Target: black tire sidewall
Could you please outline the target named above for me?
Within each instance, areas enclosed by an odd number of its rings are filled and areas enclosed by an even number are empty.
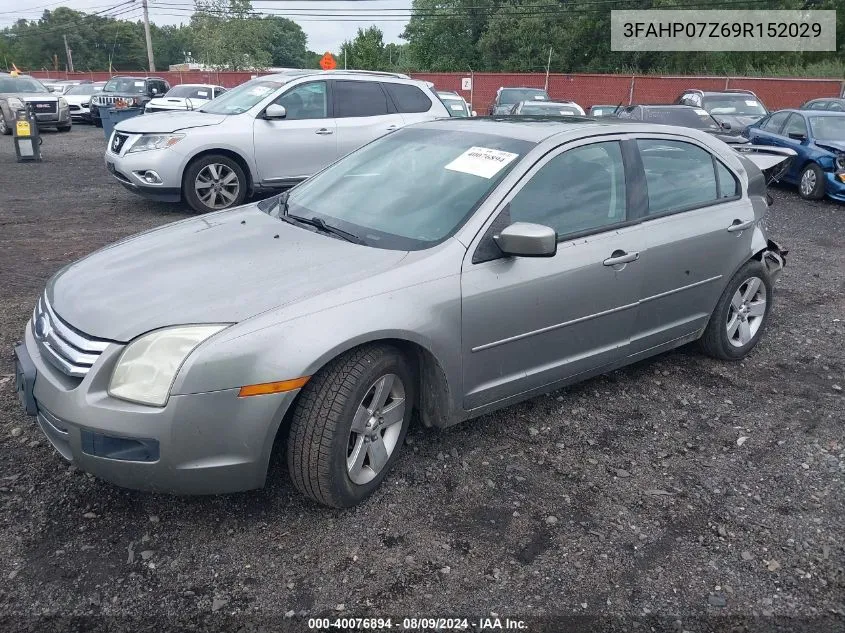
[[[798,189],[800,197],[809,200],[817,200],[824,197],[825,187],[823,170],[815,163],[809,163],[801,172],[799,179]],[[801,189],[801,182],[803,179],[804,173],[808,170],[814,170],[816,177],[816,182],[815,187],[809,195],[804,195]]]
[[[365,499],[381,484],[401,452],[410,422],[415,397],[413,375],[407,362],[398,350],[385,353],[367,369],[343,405],[342,422],[332,439],[331,454],[331,483],[333,496],[344,507],[353,506]],[[358,405],[363,399],[371,385],[380,377],[391,373],[396,374],[402,380],[405,390],[406,409],[397,443],[385,466],[373,480],[363,485],[356,484],[350,479],[347,468],[347,455],[348,443],[353,418]]]
[[[247,189],[246,175],[243,169],[235,160],[223,155],[211,154],[195,160],[189,164],[184,173],[182,187],[183,198],[187,201],[191,208],[200,213],[209,213],[231,208],[242,204],[246,197]],[[197,196],[193,184],[200,171],[206,166],[213,163],[223,164],[232,169],[237,174],[240,186],[238,195],[230,206],[215,209],[206,206]]]
[[[718,339],[721,350],[726,357],[735,360],[739,360],[747,356],[756,345],[766,329],[773,302],[773,287],[769,276],[763,264],[755,260],[745,264],[734,276],[726,288],[712,317],[714,321],[714,327],[718,327],[719,335]],[[750,277],[759,277],[766,288],[766,309],[760,326],[754,336],[745,346],[738,348],[731,344],[728,338],[726,327],[726,323],[732,297],[740,286]]]

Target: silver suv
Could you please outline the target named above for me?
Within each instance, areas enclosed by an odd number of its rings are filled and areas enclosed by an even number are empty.
[[[403,75],[376,72],[298,70],[260,77],[245,83],[193,112],[158,113],[136,117],[118,124],[109,141],[105,156],[106,168],[127,188],[145,197],[161,201],[185,201],[198,212],[210,212],[241,204],[250,193],[262,189],[290,187],[324,168],[338,158],[391,131],[408,124],[449,116],[446,108],[426,84]]]

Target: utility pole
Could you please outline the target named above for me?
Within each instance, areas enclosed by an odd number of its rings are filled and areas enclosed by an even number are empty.
[[[149,70],[151,72],[155,72],[155,66],[151,40],[147,0],[142,0],[143,15],[145,35]]]
[[[552,55],[552,47],[550,47],[547,65],[546,67],[545,80],[545,89],[547,93],[548,91],[549,73],[551,57]]]
[[[66,52],[67,62],[67,70],[71,73],[75,72],[74,71],[72,56],[72,52],[68,44],[66,35],[63,35],[64,43]]]

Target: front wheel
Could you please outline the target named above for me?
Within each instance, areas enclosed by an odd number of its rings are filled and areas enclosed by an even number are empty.
[[[194,161],[187,167],[183,180],[183,194],[185,199],[194,210],[201,213],[216,211],[242,204],[246,196],[248,187],[245,172],[236,161],[226,156],[213,154],[204,156]]]
[[[364,500],[379,486],[396,459],[408,428],[414,400],[413,374],[403,354],[393,346],[381,344],[358,348],[339,357],[315,375],[302,389],[292,419],[288,440],[287,457],[290,474],[296,488],[316,501],[332,507],[350,507]]]
[[[66,124],[68,125],[58,126],[57,130],[60,132],[69,132],[72,128],[72,124]]]
[[[741,360],[754,348],[762,335],[772,306],[772,284],[766,267],[758,260],[750,260],[733,277],[723,292],[700,341],[700,345],[706,354],[722,360]]]
[[[802,198],[810,200],[817,200],[823,198],[825,192],[824,173],[817,163],[810,163],[802,170],[799,182],[799,193]]]
[[[96,118],[92,120],[96,128],[101,128],[103,127],[102,120],[101,118]]]
[[[10,135],[12,131],[6,122],[5,117],[0,110],[0,134],[5,135]]]

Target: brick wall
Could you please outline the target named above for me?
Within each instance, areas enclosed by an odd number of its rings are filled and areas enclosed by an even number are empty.
[[[549,92],[552,98],[573,100],[585,107],[596,104],[671,103],[686,88],[719,90],[727,88],[752,89],[769,109],[796,107],[810,98],[839,96],[845,89],[845,82],[836,79],[772,78],[676,77],[576,74],[550,74],[549,79]],[[469,102],[471,97],[473,108],[480,114],[485,114],[499,86],[544,87],[545,78],[544,74],[516,73],[478,73],[474,75],[474,88],[472,92],[461,90],[461,79],[470,75],[462,73],[413,73],[415,78],[434,82],[437,89],[458,91]],[[255,73],[226,71],[222,72],[182,71],[154,73],[165,78],[172,85],[183,83],[214,83],[230,88],[250,79]],[[66,73],[35,71],[32,75],[41,78],[84,78],[100,81],[110,78],[109,72],[76,73],[71,76]],[[147,72],[121,72],[121,75],[144,76]]]

